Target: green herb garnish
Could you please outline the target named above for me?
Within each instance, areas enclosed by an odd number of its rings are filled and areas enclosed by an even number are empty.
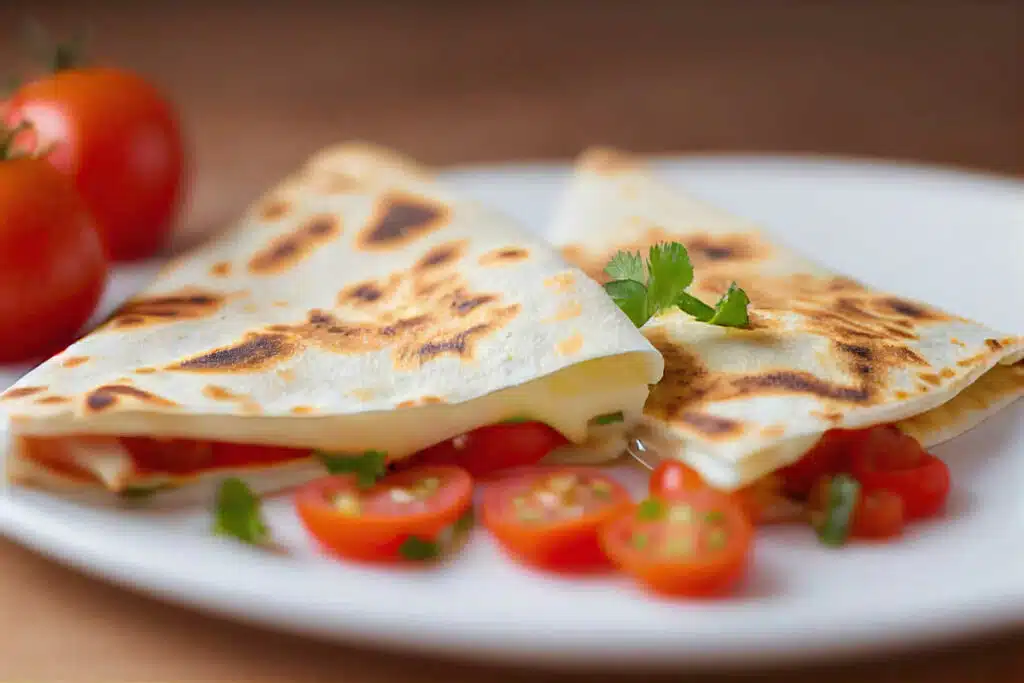
[[[624,420],[624,415],[622,411],[618,411],[618,412],[600,415],[590,420],[597,425],[606,425],[623,422]]]
[[[531,421],[531,418],[523,416],[518,416],[502,420],[501,424],[519,424]]]
[[[416,536],[410,536],[403,541],[398,550],[399,554],[406,560],[423,562],[435,559],[442,553],[438,543]]]
[[[826,507],[823,518],[817,526],[817,534],[822,543],[831,546],[842,546],[848,538],[851,530],[855,508],[860,491],[860,483],[848,474],[838,474],[830,479],[827,491]]]
[[[237,478],[228,478],[221,482],[216,498],[213,529],[215,534],[233,537],[243,542],[253,544],[261,544],[269,538],[269,532],[262,518],[260,500],[249,488],[245,482]]]
[[[605,291],[637,327],[641,327],[652,317],[675,306],[702,322],[720,326],[742,327],[749,324],[748,310],[749,297],[734,281],[713,308],[685,291],[694,279],[693,269],[685,246],[677,242],[654,244],[649,250],[645,271],[644,262],[639,252],[618,251],[610,260],[604,271],[613,279],[604,285]]]
[[[387,454],[380,451],[370,450],[359,456],[337,454],[320,451],[315,453],[330,474],[356,474],[358,488],[370,488],[386,473]]]
[[[663,503],[656,499],[649,498],[641,502],[637,507],[636,514],[638,519],[649,521],[657,520],[663,517],[665,513]]]

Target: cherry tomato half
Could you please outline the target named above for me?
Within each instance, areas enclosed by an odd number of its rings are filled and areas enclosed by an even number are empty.
[[[606,523],[630,508],[632,501],[626,489],[615,480],[592,468],[536,468],[490,484],[484,494],[482,508],[483,523],[507,552],[524,564],[553,571],[576,572],[600,569],[608,566],[608,561],[600,547],[599,530]]]
[[[22,158],[13,160],[0,160],[0,363],[22,362],[51,355],[71,343],[96,308],[106,284],[107,263],[95,222],[71,182],[41,160]]]
[[[84,68],[61,71],[25,84],[12,95],[5,109],[8,125],[31,121],[34,132],[26,138],[51,151],[45,157],[53,166],[70,177],[92,213],[109,256],[116,261],[150,256],[164,243],[181,203],[184,187],[184,152],[176,114],[172,107],[154,87],[136,74],[111,68]]]
[[[605,527],[601,535],[603,548],[614,563],[640,583],[654,591],[666,595],[695,597],[721,595],[732,589],[745,573],[751,554],[753,528],[745,513],[733,497],[708,489],[679,492],[673,500],[649,499]]]
[[[938,514],[944,506],[951,486],[951,480],[948,466],[941,460],[923,450],[914,438],[895,429],[874,430],[870,438],[865,439],[852,450],[851,474],[860,482],[865,491],[888,491],[897,495],[902,499],[906,518],[910,520],[930,517]]]
[[[369,488],[361,489],[353,475],[331,476],[309,483],[296,493],[295,502],[298,514],[305,527],[320,544],[339,556],[354,560],[388,562],[416,559],[404,551],[411,539],[421,544],[433,544],[469,510],[472,500],[472,479],[464,469],[450,466],[421,466],[389,475]]]
[[[477,477],[486,475],[500,470],[535,464],[556,448],[568,443],[567,439],[554,429],[540,422],[522,422],[518,423],[505,423],[481,427],[420,451],[411,461],[418,464],[449,464],[462,467]]]
[[[890,539],[901,535],[905,524],[904,506],[902,498],[891,492],[882,490],[868,491],[861,486],[854,508],[849,531],[849,537],[858,539],[881,540]],[[826,513],[826,509],[832,477],[824,476],[816,483],[809,497],[808,504],[813,525],[814,520],[821,520]]]

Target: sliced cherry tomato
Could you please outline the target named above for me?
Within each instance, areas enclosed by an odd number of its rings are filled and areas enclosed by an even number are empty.
[[[673,500],[649,499],[605,527],[601,536],[604,549],[614,563],[642,584],[658,593],[676,596],[710,596],[724,594],[734,587],[744,574],[750,559],[753,534],[753,528],[745,513],[733,497],[708,489],[677,493]]]
[[[482,427],[430,447],[418,453],[410,462],[418,464],[450,464],[463,467],[474,476],[483,476],[500,470],[535,464],[556,448],[568,443],[567,439],[554,429],[540,422],[501,423]]]
[[[212,467],[214,454],[212,442],[181,439],[166,439],[143,437],[122,437],[120,441],[130,454],[138,472],[155,472],[171,474],[187,474]]]
[[[43,161],[29,158],[7,159],[0,129],[0,363],[23,362],[52,355],[71,343],[94,311],[104,290],[107,276],[107,263],[96,224],[72,183]]]
[[[850,448],[863,437],[863,430],[832,429],[824,433],[820,440],[801,459],[777,472],[783,478],[785,493],[798,498],[806,498],[817,481],[824,476],[834,474],[846,468]]]
[[[426,559],[434,554],[423,550],[442,543],[442,536],[466,514],[472,503],[472,479],[464,469],[451,466],[421,466],[390,475],[368,488],[360,488],[354,475],[331,476],[307,484],[296,493],[295,502],[299,517],[306,528],[320,544],[339,556],[360,561],[394,561]]]
[[[553,571],[580,572],[608,567],[608,561],[600,546],[599,531],[604,524],[629,509],[632,504],[628,491],[615,480],[592,468],[535,468],[489,485],[484,494],[482,508],[483,523],[511,556],[528,565]]]
[[[282,447],[282,446],[213,442],[213,467],[248,466],[265,465],[299,459],[310,455],[311,449]]]
[[[803,507],[783,494],[783,480],[778,474],[770,474],[737,491],[727,494],[736,501],[755,525],[796,521],[803,518]],[[649,481],[649,493],[651,497],[671,500],[680,493],[685,496],[687,492],[703,489],[711,488],[696,471],[679,461],[664,460],[654,470]]]
[[[16,91],[6,105],[6,118],[10,126],[25,121],[31,122],[34,130],[24,140],[50,150],[45,159],[71,179],[95,218],[108,254],[115,260],[135,259],[152,255],[165,241],[181,204],[184,187],[184,152],[176,114],[169,102],[150,84],[135,74],[121,70],[97,67],[66,70],[29,82]]]
[[[899,432],[886,432],[874,434],[854,449],[851,466],[851,474],[859,481],[866,491],[888,491],[897,495],[903,500],[904,514],[908,520],[931,517],[938,514],[944,506],[951,486],[951,480],[948,466],[941,460],[923,450],[913,437]]]

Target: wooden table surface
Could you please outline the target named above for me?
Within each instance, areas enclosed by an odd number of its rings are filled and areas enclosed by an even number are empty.
[[[642,152],[773,151],[871,156],[958,165],[1017,175],[1024,173],[1024,4],[1018,2],[740,2],[455,2],[243,3],[221,2],[75,3],[0,1],[0,26],[9,27],[29,11],[60,29],[87,19],[94,29],[97,55],[150,74],[178,101],[192,142],[196,185],[177,243],[189,244],[235,216],[251,198],[314,150],[333,141],[360,137],[396,147],[433,164],[518,159],[565,158],[598,141]],[[79,681],[153,680],[342,681],[509,681],[562,680],[533,672],[489,669],[329,646],[228,623],[142,598],[74,573],[0,540],[0,680]],[[812,670],[757,673],[751,681],[1007,681],[1024,679],[1024,634],[1016,633],[879,660]],[[14,66],[16,48],[11,34],[0,37],[0,67]],[[604,681],[619,678],[587,674],[570,680]]]

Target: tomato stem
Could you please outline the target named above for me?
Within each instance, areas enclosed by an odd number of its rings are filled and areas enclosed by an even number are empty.
[[[87,27],[79,27],[71,37],[63,41],[54,39],[52,33],[40,22],[34,19],[30,19],[25,22],[24,40],[27,50],[32,57],[43,65],[47,73],[53,73],[78,68],[86,62],[85,55],[87,45],[90,41],[89,31]]]

